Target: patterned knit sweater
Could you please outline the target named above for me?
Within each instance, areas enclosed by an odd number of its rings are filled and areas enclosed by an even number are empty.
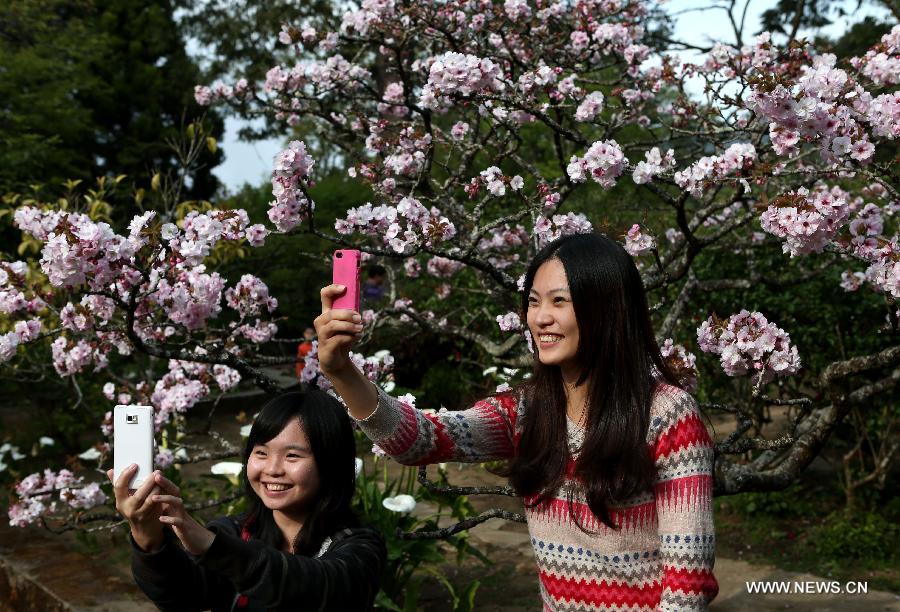
[[[612,517],[619,529],[609,529],[593,515],[582,496],[574,495],[574,510],[590,533],[580,530],[570,514],[566,493],[574,483],[568,479],[549,503],[526,509],[526,518],[537,563],[544,610],[560,611],[593,610],[646,611],[704,610],[719,590],[713,572],[715,539],[712,509],[712,443],[693,398],[683,390],[660,384],[653,400],[647,441],[655,460],[657,478],[654,488],[612,507]],[[521,417],[526,407],[510,393],[486,399],[464,411],[424,413],[379,391],[378,405],[374,413],[358,423],[368,436],[388,454],[405,465],[420,465],[446,461],[479,462],[513,457],[521,431]],[[569,422],[569,448],[576,459],[581,429]]]

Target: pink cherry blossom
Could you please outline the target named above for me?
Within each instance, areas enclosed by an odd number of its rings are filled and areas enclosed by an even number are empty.
[[[589,177],[604,188],[610,188],[616,183],[615,179],[623,172],[627,162],[621,149],[614,139],[607,141],[597,141],[590,147],[583,157],[573,156],[567,168],[567,173],[571,180],[577,183],[583,182]]]
[[[576,110],[575,117],[576,121],[592,121],[603,108],[604,97],[601,91],[596,91],[590,93],[581,103]]]
[[[497,323],[502,331],[517,331],[523,328],[519,315],[515,312],[510,312],[504,315],[498,315],[496,318]]]
[[[783,330],[767,320],[761,313],[743,310],[726,321],[718,321],[712,316],[697,329],[698,342],[702,351],[720,355],[722,368],[730,376],[750,375],[762,383],[771,382],[775,377],[796,373],[801,365],[796,346],[790,346],[790,336]]]
[[[650,250],[655,246],[655,242],[652,236],[643,232],[639,224],[634,224],[628,231],[625,236],[624,249],[632,256],[638,256]]]

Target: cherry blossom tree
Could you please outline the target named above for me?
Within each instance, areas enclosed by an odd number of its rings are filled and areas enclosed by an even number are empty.
[[[259,246],[271,232],[324,239],[338,247],[353,247],[389,266],[392,281],[387,305],[363,313],[369,335],[384,327],[418,329],[468,342],[495,366],[527,370],[532,344],[517,312],[525,263],[536,250],[559,235],[600,229],[620,239],[639,267],[651,297],[663,354],[690,388],[713,375],[747,379],[748,396],[702,407],[735,415],[735,429],[716,445],[716,492],[785,488],[818,455],[832,430],[852,411],[891,391],[900,379],[897,305],[900,289],[900,247],[895,218],[900,203],[894,142],[900,134],[900,25],[862,57],[841,60],[794,39],[781,46],[766,33],[736,45],[716,44],[698,60],[683,60],[645,41],[652,6],[621,0],[404,2],[400,0],[365,0],[339,17],[285,25],[277,38],[296,52],[295,63],[273,66],[261,84],[240,80],[195,87],[198,105],[224,104],[304,132],[275,157],[267,223],[251,220],[243,210],[192,211],[177,223],[167,214],[141,213],[121,232],[75,211],[22,205],[15,213],[16,226],[42,244],[40,261],[0,263],[0,307],[12,324],[0,341],[0,355],[9,361],[35,342],[51,342],[53,366],[61,377],[106,368],[109,352],[139,352],[168,360],[168,369],[158,380],[108,388],[110,398],[154,404],[160,429],[216,388],[225,391],[244,378],[270,391],[276,388],[259,367],[284,360],[262,357],[256,348],[276,338],[276,301],[260,278],[247,274],[231,287],[207,262],[219,244],[238,243]],[[772,312],[749,311],[737,302],[730,313],[712,313],[705,300],[716,291],[793,284],[829,269],[841,261],[847,272],[834,282],[850,293],[865,287],[882,295],[889,314],[876,352],[837,356],[816,372],[803,368],[803,352]],[[311,192],[316,176],[316,152],[340,159],[349,179],[372,191],[370,201],[334,220],[319,218]],[[72,491],[78,476],[51,472],[21,480],[12,522],[22,525],[49,512],[49,491]],[[789,426],[777,439],[762,435],[759,408],[786,407]],[[783,252],[783,274],[777,278],[761,273],[758,253],[773,247]],[[80,493],[59,496],[76,510],[102,502],[102,494],[78,481]],[[391,359],[355,357],[373,380],[383,380]],[[303,381],[327,388],[313,353],[306,358]],[[699,372],[693,347],[720,360],[721,372]],[[741,262],[740,273],[722,274],[706,263],[725,256]]]

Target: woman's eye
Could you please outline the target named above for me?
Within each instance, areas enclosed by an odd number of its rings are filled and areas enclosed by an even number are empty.
[[[291,453],[293,454],[289,454],[286,456],[290,459],[297,459],[301,458],[301,456],[296,454]]]
[[[258,457],[265,457],[266,455],[266,453],[265,452],[261,450],[258,450],[253,453]]]
[[[557,297],[554,299],[554,303],[561,303],[566,301],[565,298],[561,297]]]

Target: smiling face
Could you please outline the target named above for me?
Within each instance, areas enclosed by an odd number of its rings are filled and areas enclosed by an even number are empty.
[[[248,459],[246,472],[250,485],[266,507],[294,521],[302,522],[312,505],[320,489],[318,469],[308,439],[298,419],[292,419],[276,437],[265,443],[259,443],[253,449]]]
[[[559,366],[567,379],[576,369],[576,357],[579,340],[579,332],[567,277],[562,262],[557,258],[547,260],[537,269],[528,299],[527,323],[538,350],[538,358],[542,364]]]

